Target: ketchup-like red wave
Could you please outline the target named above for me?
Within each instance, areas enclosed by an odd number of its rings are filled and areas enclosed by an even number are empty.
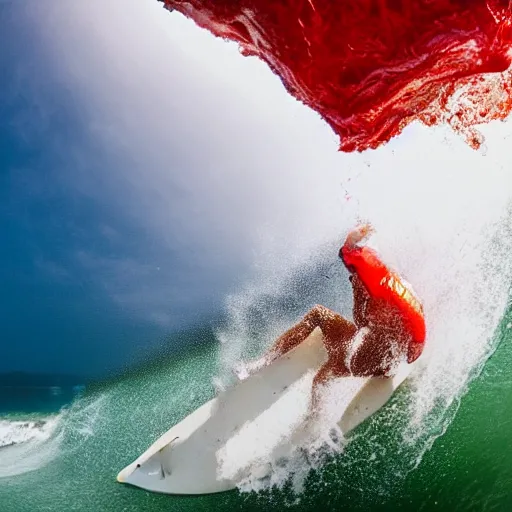
[[[215,35],[239,42],[243,55],[255,55],[264,60],[281,79],[290,93],[322,115],[341,138],[340,150],[347,152],[377,147],[401,132],[406,125],[415,120],[431,125],[445,122],[464,135],[470,145],[478,149],[483,139],[473,126],[495,119],[503,119],[512,111],[511,80],[512,14],[509,0],[163,0],[168,8],[178,10]]]

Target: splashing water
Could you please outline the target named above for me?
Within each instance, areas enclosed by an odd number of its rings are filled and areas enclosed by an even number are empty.
[[[377,230],[370,243],[411,282],[424,302],[428,326],[426,363],[385,410],[362,427],[346,447],[346,439],[332,445],[329,453],[344,452],[337,470],[358,471],[370,452],[375,467],[384,464],[385,468],[364,477],[381,490],[416,467],[436,438],[443,434],[453,417],[470,380],[476,376],[496,346],[495,331],[506,309],[512,277],[512,264],[509,257],[512,247],[511,178],[499,147],[484,154],[476,154],[460,142],[447,140],[445,130],[411,132],[412,138],[421,137],[422,145],[411,143],[394,151],[380,150],[365,158],[344,156],[342,161],[351,165],[351,180],[346,186],[354,201],[347,208],[346,217],[338,227],[339,235],[333,240],[336,218],[318,226],[328,241],[314,248],[305,240],[294,257],[294,247],[287,253],[274,252],[266,246],[262,258],[272,263],[260,265],[257,277],[240,293],[228,298],[228,324],[219,334],[221,344],[222,378],[229,383],[233,364],[259,355],[285,329],[291,326],[315,303],[322,303],[350,316],[352,300],[346,272],[337,260],[337,249],[356,218],[369,219]],[[301,490],[309,469],[319,466],[313,454],[321,454],[317,443],[309,445],[307,457],[301,449],[285,464],[277,468],[268,485],[283,486],[293,474],[295,490]],[[494,143],[502,140],[505,145],[512,126],[501,124],[488,127]],[[245,490],[261,490],[261,482],[249,478],[240,487]],[[374,446],[371,431],[388,430],[389,435]],[[330,406],[332,418],[336,417],[334,400]]]

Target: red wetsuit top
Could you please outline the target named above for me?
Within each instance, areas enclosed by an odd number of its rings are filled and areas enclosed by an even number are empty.
[[[352,246],[345,244],[340,251],[340,255],[347,268],[358,275],[370,296],[375,299],[381,299],[393,306],[400,316],[404,326],[410,336],[408,351],[408,362],[411,363],[419,357],[423,350],[426,336],[426,328],[422,305],[412,289],[411,285],[385,265],[374,250],[365,246]]]

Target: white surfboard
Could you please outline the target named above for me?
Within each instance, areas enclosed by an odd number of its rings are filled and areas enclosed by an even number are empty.
[[[300,436],[309,410],[312,380],[316,372],[327,358],[321,331],[317,328],[303,343],[273,363],[235,385],[200,407],[163,435],[142,455],[119,473],[116,480],[151,491],[170,494],[207,494],[233,489],[248,475],[259,471],[264,478],[269,469],[269,454],[276,457],[287,453]],[[394,378],[342,378],[336,388],[336,409],[339,413],[338,425],[344,436],[383,406],[416,366],[403,364]]]

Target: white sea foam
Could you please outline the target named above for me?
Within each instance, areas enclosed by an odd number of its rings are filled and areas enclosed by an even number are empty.
[[[62,419],[62,415],[43,417],[37,420],[0,420],[0,478],[18,475],[35,470],[46,465],[58,452],[62,437],[59,427]]]
[[[58,416],[50,416],[35,420],[26,420],[28,421],[17,420],[13,421],[0,419],[0,448],[4,448],[12,445],[34,441],[43,441],[49,438],[54,430],[58,422]]]

